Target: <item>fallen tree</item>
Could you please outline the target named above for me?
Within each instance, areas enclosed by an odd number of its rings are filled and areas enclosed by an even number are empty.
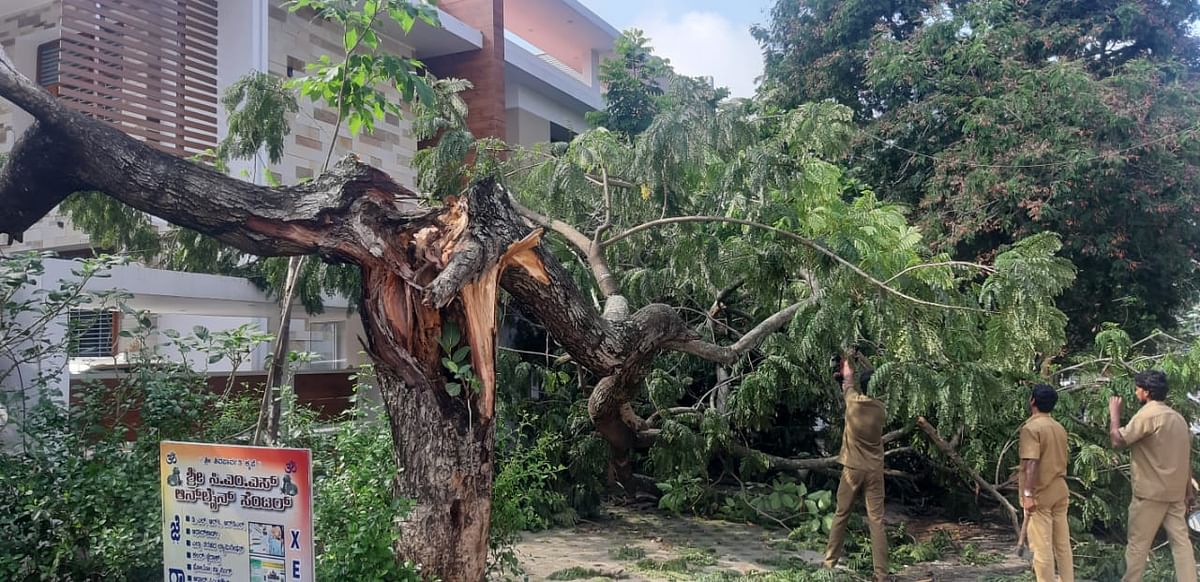
[[[0,95],[38,120],[17,143],[0,177],[0,232],[16,237],[75,191],[99,191],[137,209],[210,236],[242,251],[263,256],[319,255],[325,261],[357,265],[362,274],[360,310],[392,432],[398,465],[398,493],[417,502],[403,525],[398,552],[444,580],[479,580],[485,572],[494,457],[496,303],[501,287],[596,381],[588,400],[589,417],[611,448],[615,476],[627,488],[639,486],[630,461],[631,450],[649,445],[639,435],[647,426],[633,408],[655,359],[665,351],[683,352],[726,367],[743,360],[776,332],[801,322],[825,326],[821,341],[811,342],[803,362],[857,340],[864,325],[894,363],[878,373],[896,385],[897,398],[929,387],[914,380],[922,371],[962,360],[979,362],[967,372],[995,384],[997,371],[1025,367],[1038,352],[1054,347],[1061,334],[1061,319],[1050,303],[1070,274],[1052,255],[1057,245],[1046,236],[1000,257],[997,268],[970,265],[966,277],[957,277],[944,257],[923,256],[896,210],[841,201],[838,175],[829,173],[820,195],[790,206],[793,220],[817,216],[823,208],[858,209],[844,217],[854,230],[862,226],[867,245],[900,245],[883,258],[863,254],[849,261],[857,242],[810,224],[794,228],[826,235],[824,243],[780,226],[783,221],[702,214],[668,217],[669,192],[663,191],[663,214],[649,220],[632,212],[620,217],[614,191],[638,192],[637,183],[608,173],[622,160],[586,164],[580,172],[600,193],[600,214],[589,233],[525,207],[490,172],[436,205],[352,157],[310,182],[285,188],[268,188],[243,182],[156,150],[103,123],[71,111],[25,77],[0,52]],[[723,226],[763,234],[761,243],[798,249],[785,302],[726,345],[703,336],[669,304],[650,302],[633,311],[608,260],[637,250],[628,241],[654,229],[687,223]],[[758,147],[772,148],[768,179],[777,189],[809,179],[796,166],[828,172],[835,167],[818,159],[815,145],[798,152],[792,146],[842,122],[824,110],[800,110]],[[603,308],[581,291],[574,276],[542,242],[545,227],[569,242],[586,262],[604,299]],[[913,349],[940,325],[949,333],[988,331],[987,349],[958,349],[951,355]],[[729,386],[706,410],[721,419],[731,392]],[[583,150],[590,139],[615,148],[602,131],[577,137]],[[904,313],[920,318],[918,335],[902,331]],[[1032,291],[1023,277],[1051,279]],[[852,314],[845,322],[829,321],[829,311]],[[853,308],[866,305],[875,312],[853,315]],[[761,121],[738,120],[744,132]],[[607,236],[622,220],[627,222],[620,233]],[[725,292],[715,291],[714,309]],[[550,166],[566,160],[550,156]]]

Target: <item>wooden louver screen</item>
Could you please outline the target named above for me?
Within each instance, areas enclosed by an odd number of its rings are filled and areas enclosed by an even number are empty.
[[[78,111],[108,121],[126,133],[176,155],[192,155],[217,145],[217,0],[62,0],[62,34],[59,58],[59,96]]]

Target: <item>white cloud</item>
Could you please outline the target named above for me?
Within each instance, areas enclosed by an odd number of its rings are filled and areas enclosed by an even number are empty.
[[[642,29],[649,38],[656,54],[669,59],[677,72],[691,76],[712,76],[717,86],[727,86],[734,97],[748,97],[754,95],[755,79],[762,74],[763,62],[760,47],[751,35],[748,27],[736,25],[725,17],[714,12],[694,11],[673,15],[661,10],[639,16],[633,26]]]

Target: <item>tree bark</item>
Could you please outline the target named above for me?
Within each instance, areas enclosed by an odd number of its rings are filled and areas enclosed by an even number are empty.
[[[444,580],[481,580],[487,566],[489,524],[492,507],[491,495],[494,472],[494,423],[488,418],[463,419],[460,414],[445,409],[446,401],[433,392],[417,389],[405,383],[391,370],[380,368],[377,374],[381,395],[390,418],[404,420],[390,423],[399,471],[396,484],[399,494],[416,502],[412,510],[399,524],[402,534],[397,547],[398,554],[418,562],[424,572],[432,573]]]
[[[0,49],[0,96],[33,115],[38,121],[18,140],[0,177],[0,232],[19,239],[22,233],[74,191],[100,191],[128,205],[183,227],[202,232],[243,251],[263,256],[320,255],[325,261],[357,264],[363,271],[361,310],[369,352],[380,378],[400,470],[396,482],[400,493],[412,497],[417,506],[401,531],[399,555],[425,565],[427,572],[446,580],[479,581],[484,575],[492,473],[495,400],[495,313],[498,288],[502,285],[582,367],[603,378],[588,400],[591,418],[612,447],[623,484],[636,484],[627,457],[643,424],[630,406],[654,357],[663,349],[678,349],[722,362],[733,361],[792,319],[798,307],[794,305],[760,325],[730,349],[704,344],[669,305],[650,305],[628,315],[610,272],[600,281],[614,302],[603,316],[574,284],[568,272],[539,244],[541,231],[520,218],[507,193],[492,180],[478,181],[463,195],[434,208],[378,170],[349,157],[310,182],[285,188],[269,188],[238,180],[147,146],[111,126],[68,109],[18,71]],[[462,330],[463,345],[469,346],[474,378],[457,397],[446,390],[448,381],[464,382],[441,364],[444,354],[438,342],[449,323]],[[602,264],[604,243],[589,241],[589,260]]]

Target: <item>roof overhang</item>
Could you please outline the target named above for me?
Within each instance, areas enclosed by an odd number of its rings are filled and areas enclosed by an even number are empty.
[[[602,95],[599,88],[590,86],[560,70],[514,42],[506,39],[505,44],[506,76],[510,80],[531,85],[542,93],[570,109],[580,111],[600,110],[604,107]]]
[[[469,26],[459,19],[440,9],[436,9],[441,27],[435,27],[418,20],[406,36],[397,30],[398,37],[405,44],[413,48],[416,58],[431,58],[482,49],[483,37],[480,31]]]

